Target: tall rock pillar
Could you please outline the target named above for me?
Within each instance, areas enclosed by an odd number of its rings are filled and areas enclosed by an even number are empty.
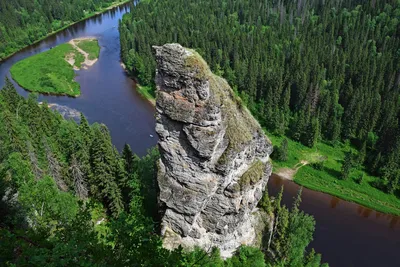
[[[158,172],[159,198],[163,212],[162,221],[162,232],[165,247],[174,248],[180,245],[186,248],[199,247],[206,249],[216,246],[220,248],[222,257],[228,257],[242,244],[252,245],[257,238],[254,227],[257,222],[256,207],[266,187],[271,171],[269,156],[272,151],[272,145],[257,122],[242,104],[240,99],[236,96],[225,80],[211,73],[208,66],[197,52],[184,48],[178,44],[167,44],[155,48],[157,64],[156,84],[157,88],[156,117],[157,121],[156,130],[159,136],[159,147],[161,155]]]

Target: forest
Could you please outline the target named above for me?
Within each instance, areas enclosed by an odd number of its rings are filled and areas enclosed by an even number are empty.
[[[66,1],[50,0],[39,0],[35,1],[25,0],[0,0],[0,61],[6,57],[21,49],[38,41],[45,37],[51,33],[64,28],[75,22],[79,21],[92,15],[96,12],[101,11],[113,4],[127,1],[121,0],[70,0]]]
[[[109,132],[105,125],[97,123],[90,125],[82,114],[78,124],[73,120],[66,120],[58,113],[50,109],[47,103],[37,104],[37,95],[31,93],[27,99],[19,95],[9,80],[0,92],[0,214],[0,262],[6,266],[227,266],[321,266],[321,255],[306,248],[313,238],[315,223],[313,217],[299,210],[301,191],[290,209],[281,204],[283,190],[273,201],[266,192],[259,205],[264,212],[278,219],[271,232],[266,229],[262,249],[242,246],[235,256],[224,261],[220,258],[218,248],[206,252],[199,249],[187,253],[181,249],[170,251],[162,248],[162,240],[158,234],[160,218],[157,212],[156,187],[156,163],[159,157],[158,150],[152,149],[143,159],[136,156],[127,144],[120,154],[112,144]]]
[[[99,57],[100,49],[97,39],[72,39],[70,42],[58,45],[48,50],[33,56],[24,59],[18,62],[11,67],[10,72],[12,79],[18,83],[23,88],[32,92],[43,93],[58,95],[66,95],[76,97],[81,94],[79,83],[75,81],[76,74],[75,71],[82,68],[87,68],[93,65]]]
[[[378,189],[385,194],[400,196],[400,2],[396,0],[335,0],[331,1],[317,0],[291,0],[255,1],[235,0],[213,1],[173,0],[169,1],[142,1],[125,16],[119,26],[122,58],[132,76],[136,77],[141,85],[154,88],[155,62],[151,46],[174,42],[197,50],[210,65],[214,73],[223,76],[236,91],[253,114],[271,135],[284,136],[309,148],[316,148],[320,142],[335,149],[339,146],[345,146],[343,154],[336,162],[335,169],[330,171],[339,182],[346,180],[355,168],[363,172],[354,179],[362,182],[364,173],[380,178],[368,180],[368,191]],[[352,201],[352,192],[346,195]],[[322,170],[324,166],[313,166]]]

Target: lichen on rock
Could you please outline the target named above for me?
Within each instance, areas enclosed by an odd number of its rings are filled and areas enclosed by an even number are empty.
[[[272,145],[257,122],[245,107],[241,105],[225,80],[213,74],[201,56],[193,50],[184,48],[178,44],[167,44],[159,47],[154,47],[157,63],[156,83],[157,87],[156,118],[156,130],[159,136],[159,147],[161,156],[158,173],[159,196],[162,212],[162,234],[164,238],[164,246],[171,249],[181,245],[185,248],[192,248],[196,246],[206,249],[215,246],[220,247],[222,257],[229,257],[241,244],[253,245],[257,241],[255,226],[259,224],[259,216],[255,215],[257,203],[261,198],[271,172],[269,157],[272,151]]]

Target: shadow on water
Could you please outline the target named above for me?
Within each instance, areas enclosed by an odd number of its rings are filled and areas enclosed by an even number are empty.
[[[0,87],[3,87],[5,76],[10,77],[9,68],[18,61],[75,38],[87,36],[97,36],[101,49],[98,62],[89,69],[78,71],[76,80],[81,84],[82,95],[77,98],[50,96],[40,96],[38,101],[46,101],[69,109],[64,112],[83,112],[90,122],[105,123],[110,130],[113,141],[117,148],[121,149],[125,142],[129,143],[135,153],[142,155],[157,142],[155,129],[154,108],[138,94],[135,88],[135,82],[127,76],[120,64],[120,48],[118,28],[118,22],[124,13],[129,12],[129,5],[124,5],[82,22],[76,24],[65,30],[21,51],[0,64]],[[379,213],[319,192],[303,189],[302,202],[300,208],[315,217],[317,223],[314,240],[310,245],[323,255],[323,260],[330,263],[330,266],[400,266],[400,258],[397,253],[400,249],[400,225],[398,217]],[[300,187],[296,184],[273,175],[269,181],[268,188],[270,195],[276,195],[283,184],[285,188],[283,202],[290,207]],[[25,97],[27,92],[16,85],[18,92]]]
[[[94,36],[98,39],[101,48],[98,62],[87,70],[76,71],[76,80],[81,84],[81,96],[77,98],[59,96],[39,95],[39,101],[45,100],[49,103],[68,107],[83,113],[91,123],[97,122],[106,124],[110,130],[114,144],[120,151],[125,143],[129,143],[134,151],[140,155],[144,155],[148,149],[156,145],[157,139],[151,136],[156,136],[155,129],[154,108],[137,93],[134,81],[127,76],[120,64],[120,49],[118,23],[124,14],[129,11],[129,3],[76,24],[36,44],[22,50],[0,64],[0,88],[4,86],[5,77],[10,77],[9,71],[12,65],[23,59],[79,37]],[[24,96],[29,95],[26,91],[14,83],[19,93]]]
[[[330,203],[330,208],[334,208],[332,209],[336,208],[337,204],[338,205],[340,201],[340,199],[334,196],[333,195]]]
[[[400,257],[397,255],[400,248],[400,226],[399,217],[381,213],[353,203],[345,201],[333,196],[303,188],[301,209],[314,216],[316,223],[316,227],[314,235],[314,241],[310,244],[318,253],[322,253],[322,257],[323,261],[328,262],[332,266],[400,266]],[[283,184],[284,190],[283,203],[287,206],[291,206],[300,186],[291,181],[281,179],[278,175],[273,174],[268,183],[268,191],[271,196],[276,196]]]

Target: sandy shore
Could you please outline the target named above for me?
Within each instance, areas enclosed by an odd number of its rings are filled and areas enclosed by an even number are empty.
[[[78,45],[80,41],[85,40],[98,40],[94,37],[81,37],[83,38],[78,38],[70,40],[68,43],[72,45],[77,51],[83,55],[85,59],[82,63],[83,66],[82,67],[83,69],[87,69],[96,63],[98,59],[90,60],[89,58],[89,54],[77,46],[77,43]],[[79,68],[75,66],[75,56],[73,53],[66,55],[65,59],[72,67],[73,65],[74,70],[79,70]]]

